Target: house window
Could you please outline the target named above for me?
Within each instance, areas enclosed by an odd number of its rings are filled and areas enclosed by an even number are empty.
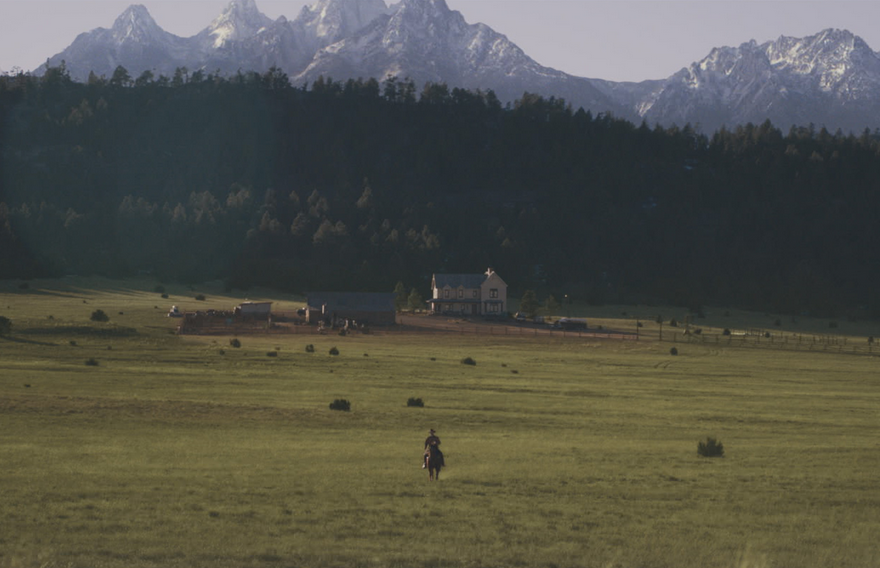
[[[493,299],[497,299],[498,297],[498,289],[490,289],[490,298]]]
[[[444,290],[444,298],[447,299],[451,296],[450,295],[448,288],[447,290]]]
[[[465,297],[464,296],[464,291],[463,289],[459,289],[458,293],[458,297],[461,298]]]

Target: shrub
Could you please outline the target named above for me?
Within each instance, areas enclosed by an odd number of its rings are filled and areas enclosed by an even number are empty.
[[[219,355],[224,356],[226,354],[225,350],[221,349],[219,351]]]
[[[93,358],[89,358],[91,359],[86,360],[85,365],[90,366],[99,366],[99,362],[95,359]]]
[[[267,357],[277,357],[278,353],[277,351],[270,351],[266,353]]]
[[[0,336],[6,335],[10,333],[12,328],[12,322],[7,318],[3,316],[0,316]]]
[[[164,299],[168,299],[169,297],[170,296],[166,293],[164,293],[160,296]]]
[[[467,365],[476,366],[476,361],[470,357],[467,357],[461,360],[461,364]]]
[[[237,338],[233,338],[229,340],[229,344],[234,348],[239,348],[241,347],[241,343],[239,339]]]
[[[100,322],[105,322],[109,321],[109,317],[102,309],[98,309],[91,313],[91,321]]]
[[[711,437],[707,437],[706,442],[700,441],[697,449],[698,455],[705,457],[724,457],[724,448],[722,443]]]
[[[672,347],[670,350],[670,355],[675,356],[679,355],[678,354],[678,351],[676,347]]]
[[[308,344],[307,346],[306,344],[305,351],[308,353],[313,353],[315,352],[315,348],[313,344]]]
[[[420,398],[414,398],[412,397],[407,400],[407,406],[410,407],[424,407],[424,403],[422,399]]]
[[[70,340],[69,343],[70,346],[77,346],[77,342],[74,340]]]
[[[199,294],[195,296],[195,300],[200,301],[206,301],[206,299],[205,295],[201,294]]]
[[[672,327],[678,327],[678,323],[676,319],[672,319],[671,321],[670,319],[669,326]]]
[[[351,404],[348,400],[344,399],[335,399],[329,406],[330,410],[346,411],[346,412],[350,411]]]
[[[334,346],[329,350],[329,354],[332,356],[338,356],[339,354],[339,350]]]
[[[730,336],[731,334],[731,333],[730,329],[726,328],[723,331],[722,335],[726,336]]]

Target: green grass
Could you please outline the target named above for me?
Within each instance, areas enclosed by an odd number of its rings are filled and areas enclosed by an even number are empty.
[[[243,336],[241,349],[230,349],[227,338],[178,338],[165,312],[172,302],[193,309],[195,292],[208,296],[198,307],[228,308],[239,300],[212,289],[186,290],[163,301],[149,283],[33,282],[30,289],[0,288],[0,313],[13,321],[13,335],[0,341],[0,567],[227,567],[409,567],[783,567],[880,566],[880,498],[875,475],[880,469],[877,364],[876,357],[678,344],[679,357],[669,356],[670,343],[488,337],[430,334],[347,336]],[[432,426],[442,438],[449,466],[433,485],[419,466],[422,442]],[[699,458],[696,445],[710,435],[725,444],[725,458]],[[352,401],[351,412],[333,412],[327,406],[337,397]],[[106,325],[88,321],[95,308],[111,316]],[[425,408],[406,407],[410,397],[423,398]],[[471,356],[477,366],[460,364]]]

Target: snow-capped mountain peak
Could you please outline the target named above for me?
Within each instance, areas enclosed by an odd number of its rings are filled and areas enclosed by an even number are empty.
[[[273,23],[271,19],[260,12],[254,0],[232,0],[223,13],[214,20],[209,27],[199,35],[206,38],[212,48],[217,49],[223,48],[231,42],[247,39],[252,37]]]
[[[307,40],[314,42],[316,48],[323,47],[350,36],[362,29],[379,16],[387,13],[388,9],[384,0],[318,0],[315,4],[303,8],[295,23],[301,30]]]
[[[116,20],[111,30],[113,38],[118,44],[131,42],[144,43],[163,38],[167,33],[159,27],[144,5],[132,5],[123,12]]]

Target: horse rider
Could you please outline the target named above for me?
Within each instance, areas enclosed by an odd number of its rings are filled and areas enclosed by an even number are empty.
[[[439,447],[441,442],[439,437],[436,434],[434,429],[429,429],[429,435],[425,441],[422,469],[427,468],[427,462],[430,451],[430,447],[434,447],[439,459],[439,462],[441,466],[445,465],[443,454]]]

